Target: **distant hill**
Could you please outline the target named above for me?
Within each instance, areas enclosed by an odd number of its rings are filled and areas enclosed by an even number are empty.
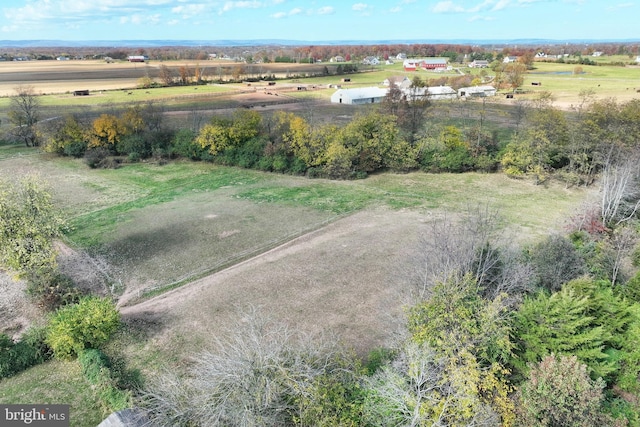
[[[292,40],[270,39],[260,39],[258,40],[85,40],[81,41],[63,40],[0,40],[0,48],[68,47],[155,47],[170,46],[203,47],[208,46],[221,47],[266,46],[345,45],[379,45],[402,44],[450,44],[473,45],[535,45],[580,44],[627,43],[637,43],[640,39],[632,40],[559,40],[545,39],[479,40],[463,39],[453,40],[435,39],[431,40],[421,39],[381,40]]]

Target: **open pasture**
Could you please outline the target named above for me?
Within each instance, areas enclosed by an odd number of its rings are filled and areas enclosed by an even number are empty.
[[[535,97],[536,93],[547,91],[553,95],[555,105],[562,108],[567,108],[580,103],[580,91],[592,91],[595,99],[615,98],[621,102],[626,102],[632,99],[640,99],[640,67],[636,66],[584,65],[535,62],[535,69],[530,71],[526,74],[522,88],[532,93],[523,96],[527,98]],[[574,74],[575,69],[581,69],[582,73]],[[531,83],[540,83],[537,86]]]
[[[385,212],[368,218],[380,239],[381,250],[388,250],[389,257],[407,246],[401,241],[385,246],[385,240],[390,240],[388,225],[376,225],[375,218],[393,222],[396,214],[400,225],[408,211],[426,221],[449,212],[460,212],[470,205],[480,204],[495,207],[504,216],[509,229],[526,239],[560,227],[561,222],[586,195],[585,191],[552,186],[548,188],[538,187],[524,181],[511,180],[499,174],[449,174],[431,175],[418,172],[409,174],[382,174],[358,181],[326,181],[222,167],[204,163],[178,162],[162,166],[143,163],[128,165],[116,170],[91,170],[78,160],[54,158],[41,154],[30,156],[11,156],[0,160],[0,177],[7,179],[31,173],[40,173],[51,185],[57,203],[65,212],[72,229],[67,234],[67,242],[72,248],[90,254],[104,269],[109,284],[120,298],[122,304],[131,304],[170,289],[244,261],[300,237],[324,228],[329,224],[362,211]],[[363,263],[351,262],[353,271],[342,271],[345,280],[355,279],[386,256],[381,256]],[[311,253],[302,263],[325,265],[324,255]],[[414,218],[406,236],[416,236],[412,228],[419,222]],[[366,246],[373,241],[367,237],[354,246]],[[379,287],[388,282],[379,278]],[[334,286],[329,282],[323,282],[322,286]]]

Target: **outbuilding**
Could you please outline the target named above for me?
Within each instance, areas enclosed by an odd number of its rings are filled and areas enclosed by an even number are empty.
[[[496,89],[492,86],[486,85],[484,86],[477,86],[460,88],[458,91],[458,96],[461,98],[475,97],[479,97],[496,96]]]
[[[378,103],[382,102],[388,91],[388,89],[376,87],[364,87],[362,88],[338,89],[331,97],[331,102],[339,104],[349,104],[353,105],[362,104]]]

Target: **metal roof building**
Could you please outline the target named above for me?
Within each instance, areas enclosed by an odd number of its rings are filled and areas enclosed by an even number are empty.
[[[341,104],[358,104],[379,103],[383,100],[387,93],[388,89],[376,87],[364,87],[362,88],[338,89],[331,97],[331,102]]]
[[[496,89],[492,86],[472,86],[474,87],[469,87],[459,88],[458,93],[459,97],[477,97],[496,96]]]

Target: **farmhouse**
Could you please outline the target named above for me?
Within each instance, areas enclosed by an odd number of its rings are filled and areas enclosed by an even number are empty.
[[[503,63],[512,63],[517,61],[518,57],[514,56],[507,56],[503,58]]]
[[[378,57],[371,56],[367,56],[362,60],[362,64],[369,65],[379,65],[380,63],[380,62]]]
[[[383,85],[386,86],[390,86],[392,82],[396,84],[399,88],[407,88],[412,85],[411,84],[411,80],[406,76],[391,76],[383,81]]]
[[[470,62],[468,66],[471,68],[488,68],[489,66],[489,61],[485,60],[475,60],[471,62]]]
[[[331,58],[330,57],[330,62],[345,62],[345,58],[343,56],[339,55],[338,55]]]
[[[460,88],[458,91],[458,96],[461,98],[475,97],[479,97],[496,96],[496,89],[492,86],[485,85],[487,86],[477,86]]]
[[[331,97],[331,102],[339,104],[353,104],[351,105],[374,103],[380,103],[386,95],[388,90],[384,88],[374,87],[364,87],[362,88],[338,89]]]

